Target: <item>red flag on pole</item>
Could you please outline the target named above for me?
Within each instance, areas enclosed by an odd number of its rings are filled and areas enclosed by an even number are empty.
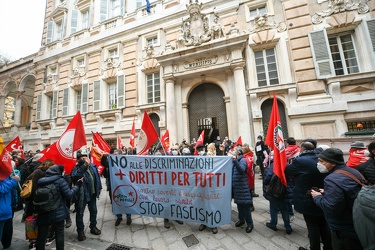
[[[282,183],[287,186],[285,174],[284,172],[286,167],[286,161],[287,163],[286,156],[285,147],[280,118],[277,101],[276,94],[274,93],[272,110],[266,138],[265,143],[267,145],[273,150],[274,154],[273,158],[274,164],[273,172],[280,178]]]
[[[93,138],[93,142],[95,147],[96,146],[103,151],[107,153],[109,153],[111,148],[110,146],[102,136],[97,132],[96,133],[92,132]]]
[[[238,145],[243,145],[241,136],[240,135],[233,147],[230,151],[231,154]]]
[[[131,131],[130,138],[130,144],[132,148],[133,149],[135,145],[135,117],[134,117]]]
[[[8,178],[12,171],[12,166],[11,157],[9,153],[4,144],[2,137],[0,135],[0,180],[4,180],[7,178]]]
[[[154,126],[146,111],[145,110],[143,119],[140,133],[138,138],[137,151],[137,155],[147,155],[148,153],[149,148],[158,140],[158,135]]]
[[[162,137],[161,139],[161,143],[163,147],[166,152],[169,152],[170,144],[169,132],[167,129],[166,131]]]
[[[80,112],[78,111],[77,113],[71,121],[65,131],[56,142],[51,145],[39,153],[44,155],[38,160],[41,162],[47,159],[52,159],[55,164],[60,164],[64,165],[65,171],[68,175],[76,164],[76,160],[74,156],[74,152],[87,144],[86,140],[86,136]]]
[[[10,152],[14,152],[12,151],[17,150],[21,152],[21,157],[24,158],[24,153],[23,149],[20,139],[20,137],[18,136],[14,138],[6,147],[7,151]]]
[[[117,135],[117,149],[122,149],[123,147],[122,141],[120,135]]]
[[[194,152],[195,150],[194,155],[198,155],[198,151],[197,153],[196,147],[200,144],[204,144],[204,131],[203,129],[195,145],[194,150]]]
[[[92,144],[93,142],[93,147],[91,147],[90,155],[92,163],[96,165],[99,173],[100,175],[104,169],[104,166],[101,165],[101,158],[103,154],[104,153],[105,153],[109,154],[110,150],[110,146],[109,145],[101,135],[97,132],[96,133],[92,132],[93,139]]]

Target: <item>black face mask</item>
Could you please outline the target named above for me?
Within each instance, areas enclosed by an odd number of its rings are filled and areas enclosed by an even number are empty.
[[[85,164],[85,160],[79,160],[78,163],[79,166],[81,166]]]

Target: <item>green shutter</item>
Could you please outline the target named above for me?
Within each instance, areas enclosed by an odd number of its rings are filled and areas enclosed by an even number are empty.
[[[63,91],[63,95],[62,110],[62,116],[70,115],[69,114],[69,88],[65,88]]]
[[[93,104],[93,111],[97,111],[100,110],[101,106],[100,104],[100,100],[101,92],[100,94],[101,85],[100,87],[101,81],[99,80],[95,81],[94,82],[94,91],[93,89],[94,94],[93,97],[94,95]]]
[[[57,118],[58,101],[58,91],[53,91],[52,109],[52,117],[50,118]]]
[[[83,83],[82,86],[82,90],[81,95],[82,99],[81,106],[81,113],[83,114],[88,113],[88,93],[89,95],[88,83]]]
[[[125,107],[125,76],[123,75],[119,75],[121,76],[117,76],[117,107],[120,108]]]
[[[73,9],[72,12],[71,21],[70,34],[71,34],[75,33],[78,29],[78,10]]]
[[[333,75],[333,68],[331,55],[327,35],[324,29],[319,31],[315,31],[309,33],[310,44],[315,66],[316,73],[318,79],[329,77]]]

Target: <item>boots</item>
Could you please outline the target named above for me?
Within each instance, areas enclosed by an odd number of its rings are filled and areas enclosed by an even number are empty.
[[[259,197],[259,195],[255,193],[254,189],[251,189],[251,193],[252,197]]]
[[[79,231],[78,234],[78,239],[79,241],[83,241],[87,238],[86,237],[83,231]]]

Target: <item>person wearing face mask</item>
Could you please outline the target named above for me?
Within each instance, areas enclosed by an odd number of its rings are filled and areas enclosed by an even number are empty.
[[[198,144],[200,145],[197,145],[195,149],[197,152],[199,156],[204,156],[206,155],[205,146],[202,144]]]
[[[83,183],[81,187],[75,196],[76,223],[78,236],[78,241],[83,241],[87,238],[84,233],[84,223],[83,218],[85,209],[87,204],[90,214],[90,233],[96,235],[100,235],[101,231],[97,227],[97,208],[96,199],[98,199],[102,188],[101,182],[96,165],[92,164],[91,163],[87,153],[82,152],[77,154],[77,164],[73,169],[71,173],[71,177],[74,184],[83,177]]]
[[[180,155],[180,153],[179,146],[175,145],[171,147],[171,155],[176,156]]]
[[[328,148],[319,154],[317,168],[322,173],[330,173],[324,180],[324,189],[315,190],[311,190],[311,194],[316,205],[322,209],[326,218],[331,231],[332,243],[333,249],[346,249],[350,250],[363,249],[363,248],[355,231],[352,216],[353,203],[362,186],[351,178],[340,172],[338,170],[349,172],[354,175],[360,180],[365,182],[360,173],[354,169],[346,166],[344,161],[343,152],[337,148]]]
[[[323,248],[327,250],[332,249],[330,231],[322,210],[318,207],[307,193],[311,190],[312,187],[323,188],[324,184],[324,178],[329,174],[320,172],[317,167],[318,159],[318,155],[316,152],[314,144],[308,141],[303,141],[300,146],[300,154],[289,164],[286,167],[285,173],[288,178],[292,178],[294,183],[293,194],[294,207],[296,211],[303,214],[303,217],[305,221],[308,232],[309,241],[311,250],[319,250],[321,249],[320,245],[321,239],[324,246]],[[307,248],[300,247],[299,250],[303,250]]]

